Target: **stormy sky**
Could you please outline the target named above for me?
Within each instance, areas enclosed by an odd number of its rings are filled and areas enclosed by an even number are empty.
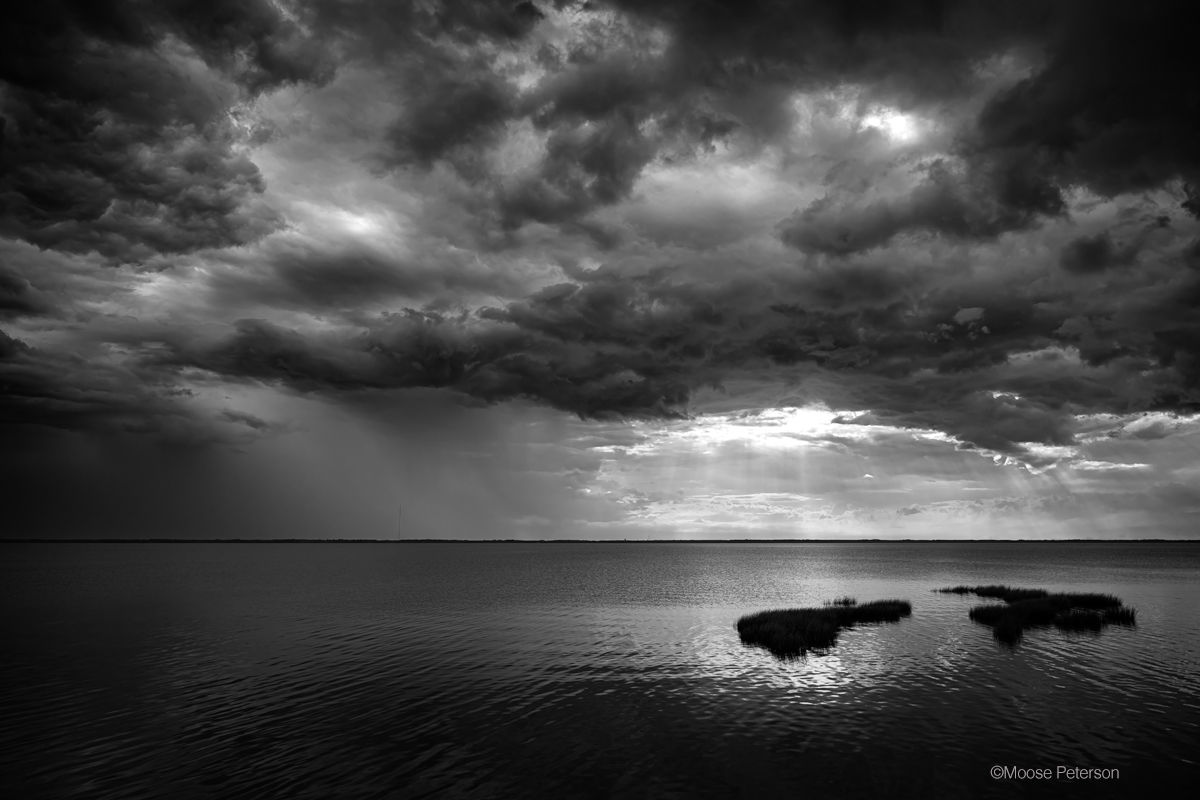
[[[1179,537],[1200,531],[1200,100],[1192,32],[1182,2],[632,0],[515,2],[478,0],[40,0],[7,11],[0,43],[0,472],[6,537],[697,538],[814,537]]]

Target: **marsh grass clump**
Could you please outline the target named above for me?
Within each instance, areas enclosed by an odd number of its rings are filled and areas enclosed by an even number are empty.
[[[1068,598],[1073,608],[1081,608],[1095,610],[1101,610],[1114,609],[1122,607],[1122,601],[1114,595],[1094,593],[1066,593],[1053,596]]]
[[[969,594],[974,594],[981,597],[999,599],[1009,602],[1046,597],[1049,593],[1045,590],[1035,589],[1023,589],[1001,585],[971,586],[960,585],[959,586],[934,590],[940,593]]]
[[[876,601],[841,609],[844,615],[853,623],[898,622],[901,618],[910,616],[912,612],[911,603],[904,600],[891,599]]]
[[[1105,625],[1114,624],[1132,627],[1136,625],[1136,609],[1121,607],[1109,607],[1099,611],[1082,608],[1074,608],[1067,612],[1059,614],[1054,620],[1054,626],[1062,630],[1079,631],[1100,631]]]
[[[853,598],[841,598],[826,602],[821,608],[782,609],[763,611],[741,617],[736,624],[740,639],[744,644],[764,647],[778,657],[785,658],[803,655],[810,651],[826,650],[835,644],[839,632],[856,624],[894,622],[911,615],[911,603],[903,600],[880,600],[859,605]]]
[[[1108,624],[1136,625],[1136,610],[1123,607],[1121,600],[1113,595],[1096,593],[1052,593],[1038,589],[1021,589],[1005,586],[991,585],[975,587],[960,586],[936,590],[943,593],[970,594],[1003,600],[1004,604],[977,605],[969,610],[969,618],[973,621],[992,627],[995,637],[1006,644],[1014,644],[1021,639],[1025,629],[1051,626],[1068,631],[1098,631]]]
[[[1131,627],[1136,626],[1136,609],[1123,607],[1113,608],[1105,609],[1103,613],[1103,621],[1107,624],[1113,624]]]

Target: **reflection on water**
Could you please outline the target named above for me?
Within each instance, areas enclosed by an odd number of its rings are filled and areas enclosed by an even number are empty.
[[[827,601],[820,607],[769,609],[740,617],[735,626],[743,644],[763,647],[778,658],[786,660],[811,654],[824,655],[835,645],[840,631],[860,625],[884,623],[895,623],[911,615],[911,602],[895,599],[868,602],[860,605],[854,598],[845,597],[832,601]]]
[[[871,544],[835,545],[515,545],[8,545],[0,567],[4,649],[0,661],[0,767],[22,797],[619,797],[774,796],[889,797],[1054,795],[1133,796],[1195,778],[1200,741],[1200,629],[1191,617],[1200,604],[1200,546],[1156,544]],[[998,583],[1117,594],[1139,610],[1138,627],[1091,634],[1033,630],[1015,651],[998,647],[989,630],[965,619],[972,600],[931,590],[956,583]],[[865,625],[842,631],[829,653],[785,662],[741,644],[733,623],[743,614],[767,608],[808,606],[844,595],[909,598],[914,614],[899,625]],[[995,782],[987,772],[992,765],[1117,767],[1119,782]]]

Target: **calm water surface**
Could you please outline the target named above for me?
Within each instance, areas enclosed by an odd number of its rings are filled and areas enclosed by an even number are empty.
[[[857,544],[177,544],[5,545],[0,566],[3,651],[0,655],[0,772],[6,797],[349,798],[488,797],[905,797],[1138,796],[1183,790],[1200,778],[1200,548],[1187,544]],[[939,585],[994,582],[1059,590],[1112,592],[1138,610],[1138,627],[1091,634],[1034,631],[1011,650],[966,618],[975,598],[931,593]],[[846,630],[830,653],[787,662],[740,643],[733,626],[739,615],[766,608],[807,605],[845,594],[868,599],[909,598],[915,613],[902,623]],[[991,766],[1119,768],[1119,781],[993,780]]]

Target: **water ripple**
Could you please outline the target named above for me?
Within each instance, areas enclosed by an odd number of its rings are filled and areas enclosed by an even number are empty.
[[[6,649],[0,660],[0,770],[16,777],[14,797],[521,797],[557,794],[582,797],[729,796],[747,788],[795,795],[797,786],[848,797],[918,794],[1011,795],[1013,788],[987,778],[990,765],[1120,767],[1144,790],[1193,776],[1200,737],[1200,631],[1189,617],[1200,598],[1200,547],[1010,546],[740,546],[458,545],[262,547],[201,545],[24,548],[0,568]],[[973,600],[930,591],[943,584],[999,581],[1059,590],[1115,592],[1139,610],[1139,627],[1087,635],[1031,630],[1018,648],[1006,648],[965,615]],[[740,642],[732,624],[742,614],[763,608],[808,604],[843,595],[910,598],[914,616],[897,623],[847,629],[829,653],[785,662]],[[1091,784],[1092,796],[1118,789]]]

